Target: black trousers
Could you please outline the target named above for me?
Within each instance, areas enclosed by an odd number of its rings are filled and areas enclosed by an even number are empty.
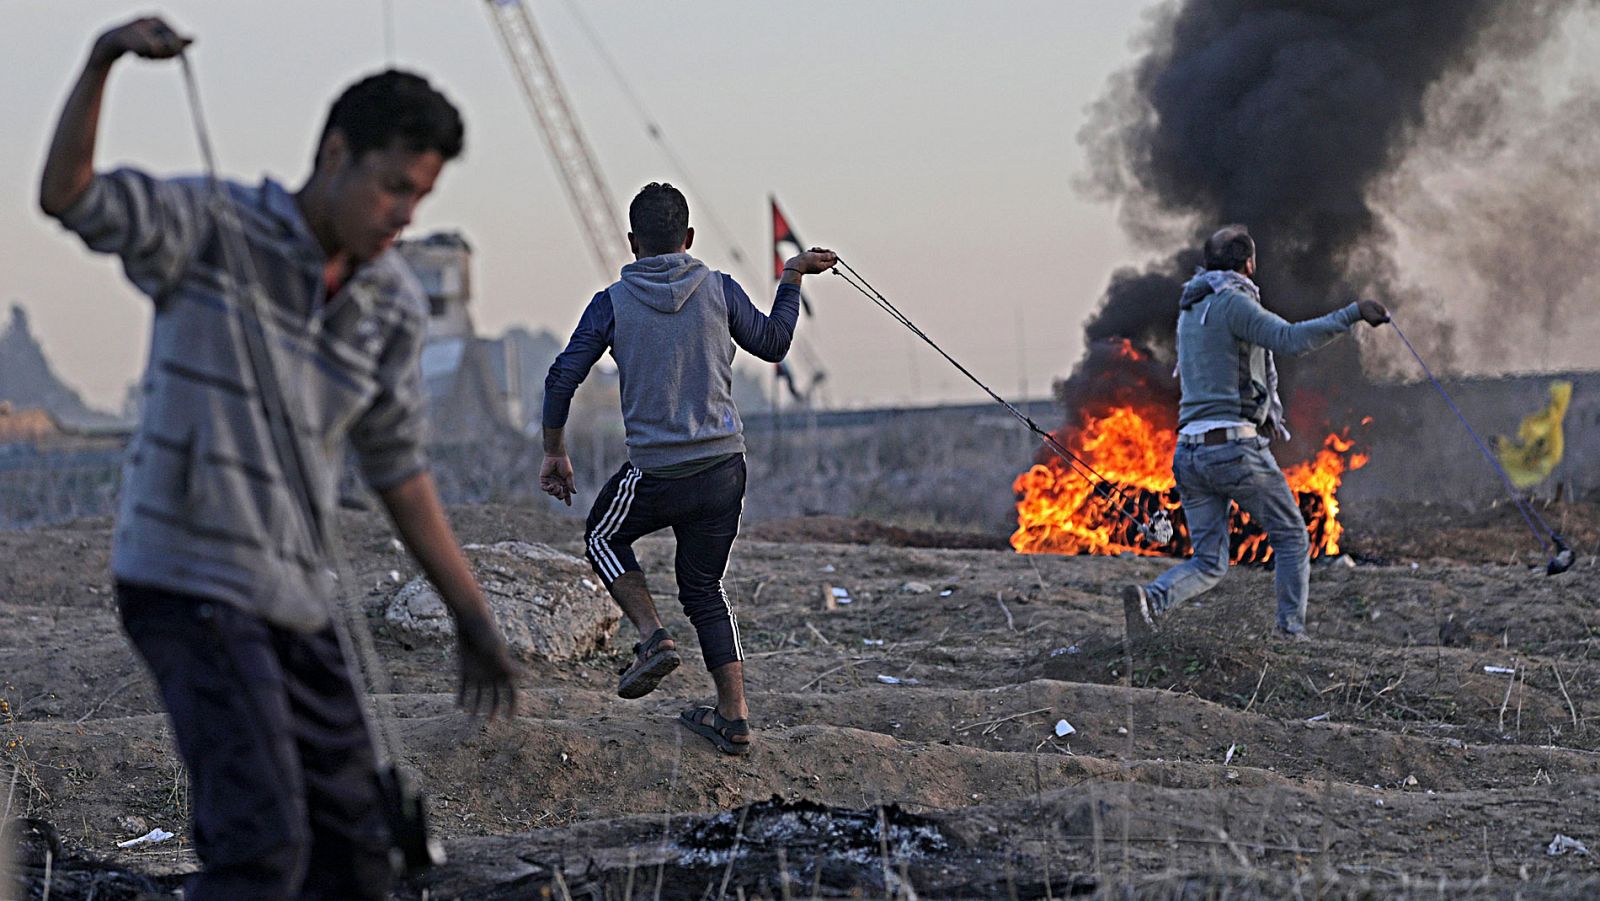
[[[603,486],[588,517],[586,528],[586,556],[608,589],[625,572],[642,570],[630,545],[640,537],[665,528],[672,528],[676,541],[675,569],[681,603],[697,633],[706,667],[712,669],[744,659],[736,617],[721,584],[741,519],[746,480],[745,460],[741,454],[697,474],[681,479],[651,478],[628,462]]]
[[[187,899],[384,898],[389,884],[388,835],[374,780],[375,763],[356,690],[332,627],[310,635],[277,628],[242,610],[204,598],[121,582],[116,589],[124,627],[158,683],[191,783],[194,843],[203,868],[187,885]]]

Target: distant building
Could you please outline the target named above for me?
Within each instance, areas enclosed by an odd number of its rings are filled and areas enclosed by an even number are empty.
[[[0,445],[48,443],[62,438],[65,434],[48,412],[41,408],[14,409],[9,402],[0,401]]]
[[[459,232],[441,232],[399,242],[398,248],[427,293],[430,313],[427,336],[420,360],[433,442],[439,444],[469,443],[501,433],[522,431],[507,391],[495,369],[492,356],[497,349],[477,336],[470,309],[472,247]]]

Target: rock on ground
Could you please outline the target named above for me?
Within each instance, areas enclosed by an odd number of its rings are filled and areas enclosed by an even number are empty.
[[[619,625],[620,612],[584,561],[546,545],[505,540],[491,545],[466,545],[465,552],[506,637],[511,652],[521,659],[570,660],[607,649]],[[454,624],[436,589],[422,576],[408,582],[392,595],[384,607],[384,617],[392,633],[401,641],[435,641],[454,637]]]

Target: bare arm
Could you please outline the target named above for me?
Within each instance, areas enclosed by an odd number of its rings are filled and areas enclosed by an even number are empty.
[[[404,542],[440,594],[455,620],[461,671],[457,701],[474,712],[485,712],[491,719],[498,713],[509,717],[515,712],[515,668],[491,611],[448,522],[431,475],[423,471],[394,486],[378,492]]]
[[[141,18],[103,33],[95,42],[83,70],[63,106],[41,176],[39,203],[42,210],[52,216],[59,216],[70,208],[88,189],[94,175],[93,160],[104,89],[113,63],[128,51],[152,59],[166,59],[181,53],[192,41],[180,36],[158,18]]]
[[[543,426],[544,459],[540,471],[540,486],[544,492],[562,501],[570,508],[576,489],[574,472],[564,444],[564,427]]]

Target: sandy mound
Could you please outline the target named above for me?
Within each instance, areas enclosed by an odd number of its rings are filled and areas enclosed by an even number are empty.
[[[572,659],[530,658],[520,717],[488,727],[452,710],[455,671],[449,643],[413,640],[378,616],[369,621],[395,687],[379,704],[397,719],[407,765],[420,773],[455,863],[405,885],[402,897],[620,897],[629,891],[667,897],[881,894],[913,888],[922,896],[1025,897],[1130,889],[1141,897],[1472,896],[1576,897],[1596,892],[1595,857],[1545,852],[1558,832],[1600,850],[1600,741],[1591,711],[1600,671],[1591,654],[1600,572],[1591,544],[1570,573],[1555,579],[1479,549],[1528,545],[1499,518],[1461,521],[1463,557],[1447,556],[1456,532],[1411,514],[1352,525],[1351,543],[1386,563],[1312,568],[1310,644],[1286,645],[1271,640],[1271,572],[1238,569],[1211,595],[1173,616],[1158,642],[1124,648],[1116,587],[1161,572],[1170,560],[1019,557],[1008,552],[840,543],[742,541],[726,581],[743,628],[757,746],[748,758],[727,759],[673,723],[678,710],[711,697],[687,623],[668,592],[660,600],[668,624],[688,644],[685,666],[645,700],[623,701],[612,693],[625,650],[609,642]],[[14,810],[55,824],[64,856],[152,879],[194,866],[183,831],[189,800],[153,690],[119,634],[104,565],[107,525],[0,534],[5,713],[0,744],[18,776]],[[577,522],[540,513],[480,507],[457,515],[467,541],[549,543],[506,581],[533,596],[583,578]],[[387,603],[399,561],[379,519],[353,518],[346,529],[367,604]],[[949,845],[932,857],[898,841],[865,848],[861,828],[887,803]],[[672,586],[670,540],[649,538],[637,547],[656,587]],[[131,815],[180,834],[164,844],[119,851]],[[822,586],[846,587],[855,603],[825,610]]]

